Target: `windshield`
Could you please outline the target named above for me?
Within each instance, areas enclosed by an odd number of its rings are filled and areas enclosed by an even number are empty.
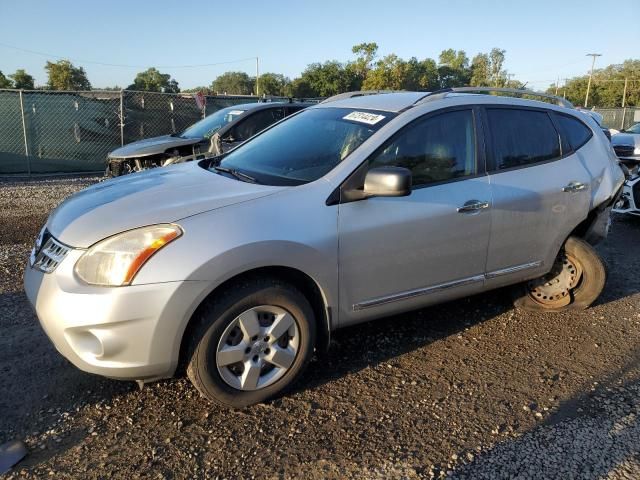
[[[298,114],[266,131],[227,154],[221,162],[221,166],[251,175],[260,183],[274,185],[297,185],[313,181],[323,176],[331,170],[392,118],[395,113],[367,111],[339,108],[311,108]]]
[[[179,135],[181,138],[209,138],[218,130],[225,125],[231,122],[244,113],[247,110],[232,106],[217,111],[194,124]]]
[[[628,133],[640,134],[640,123],[636,123],[624,131]]]

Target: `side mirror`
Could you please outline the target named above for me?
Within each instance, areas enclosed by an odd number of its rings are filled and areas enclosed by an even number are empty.
[[[388,167],[379,167],[368,171],[365,178],[364,189],[364,193],[366,197],[400,197],[410,195],[412,184],[412,174],[407,168],[390,166]]]

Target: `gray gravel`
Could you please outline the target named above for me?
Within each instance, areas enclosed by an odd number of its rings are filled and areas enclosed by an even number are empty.
[[[498,291],[340,331],[334,337],[330,354],[313,362],[297,388],[287,396],[240,412],[223,410],[204,401],[184,378],[159,382],[138,390],[135,384],[114,381],[80,372],[54,351],[22,293],[21,276],[31,244],[50,210],[68,195],[96,181],[95,177],[27,182],[0,181],[0,439],[0,444],[13,439],[23,440],[30,451],[25,459],[2,478],[335,478],[550,478],[640,478],[640,382],[640,258],[634,254],[640,233],[640,220],[615,218],[613,234],[599,249],[610,266],[610,278],[601,301],[588,311],[552,315],[523,313],[512,310],[505,290]]]

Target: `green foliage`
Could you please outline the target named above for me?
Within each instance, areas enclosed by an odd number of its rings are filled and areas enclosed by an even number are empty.
[[[614,64],[602,69],[595,70],[589,96],[588,106],[609,107],[621,107],[623,98],[625,78],[628,78],[625,106],[640,106],[640,60],[633,60],[629,59],[621,64]],[[558,87],[558,94],[565,97],[576,105],[584,105],[589,75],[585,75],[568,79],[565,84]],[[557,85],[553,84],[546,91],[550,93],[555,93]]]
[[[199,86],[194,88],[186,89],[182,90],[183,93],[196,93],[201,92],[206,95],[210,95],[213,94],[209,87],[203,86]]]
[[[291,83],[290,79],[281,74],[271,73],[265,73],[259,76],[259,91],[260,95],[275,96],[285,96],[287,90],[287,86]]]
[[[91,90],[91,85],[85,71],[82,67],[75,67],[69,60],[61,60],[55,63],[47,61],[45,66],[48,76],[47,88],[55,90]]]
[[[30,75],[23,69],[18,69],[14,74],[9,76],[13,80],[14,88],[18,89],[22,89],[31,90],[35,89],[34,78]]]
[[[300,78],[293,82],[292,89],[293,96],[300,97],[325,97],[352,90],[356,88],[357,80],[354,72],[341,63],[335,60],[322,63],[314,63],[309,65],[302,74]]]
[[[170,74],[164,74],[152,67],[143,72],[139,72],[136,76],[133,83],[127,89],[133,90],[170,93],[176,93],[180,92],[179,86],[177,81],[171,78]]]
[[[13,82],[8,78],[0,71],[0,88],[13,88]]]
[[[225,72],[214,80],[211,85],[211,90],[219,94],[242,95],[250,95],[254,93],[255,79],[250,77],[246,72]]]
[[[345,68],[351,72],[352,77],[356,78],[355,85],[354,85],[356,89],[360,89],[368,74],[373,67],[373,62],[377,55],[378,45],[374,42],[370,43],[362,43],[352,47],[352,51],[356,56],[356,60],[347,64]]]

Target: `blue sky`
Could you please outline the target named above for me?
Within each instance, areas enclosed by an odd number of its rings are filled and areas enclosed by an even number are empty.
[[[65,0],[16,2],[0,2],[0,43],[65,57],[84,67],[94,87],[130,84],[140,68],[101,66],[87,61],[138,66],[175,66],[218,63],[259,56],[261,72],[272,71],[295,77],[310,63],[332,59],[346,61],[352,58],[351,47],[360,42],[378,42],[380,56],[393,52],[402,57],[435,58],[445,48],[464,49],[469,57],[497,46],[506,50],[506,68],[520,80],[529,82],[529,86],[542,89],[557,79],[587,73],[591,60],[584,54],[594,52],[604,54],[597,61],[596,67],[640,57],[640,30],[627,22],[640,19],[640,0],[619,0],[607,3],[600,0],[545,0],[518,2],[485,0],[413,1],[406,0],[368,1],[343,0],[301,1],[290,0],[205,2],[186,0],[181,2],[158,0],[151,2],[114,0],[96,3]],[[240,70],[255,74],[255,60],[222,65],[187,68],[163,68],[185,88],[209,84],[218,75],[228,70]],[[0,45],[0,70],[7,75],[22,67],[35,77],[38,84],[46,83],[44,61],[58,58],[19,51]]]

